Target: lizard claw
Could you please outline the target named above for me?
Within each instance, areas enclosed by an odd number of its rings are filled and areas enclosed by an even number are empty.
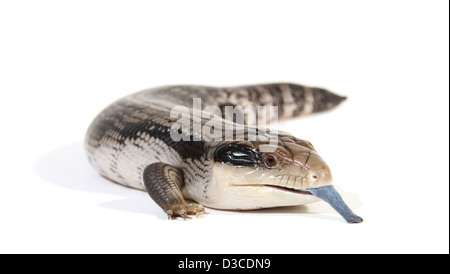
[[[173,215],[173,210],[170,210],[170,209],[166,211],[168,218],[169,221],[172,217]]]

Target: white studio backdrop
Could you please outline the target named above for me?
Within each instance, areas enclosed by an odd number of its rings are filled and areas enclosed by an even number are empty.
[[[0,1],[0,64],[1,118],[0,253],[100,252],[115,253],[435,253],[449,253],[449,1],[120,1]],[[155,86],[174,84],[195,84],[223,86],[275,82],[286,81],[327,88],[349,98],[342,106],[330,112],[280,123],[278,127],[300,138],[310,140],[332,168],[336,184],[349,204],[366,221],[358,225],[347,225],[327,204],[320,202],[306,206],[246,212],[207,210],[209,214],[197,220],[170,221],[146,193],[120,187],[103,179],[89,166],[83,151],[84,134],[90,122],[109,103],[132,92]]]

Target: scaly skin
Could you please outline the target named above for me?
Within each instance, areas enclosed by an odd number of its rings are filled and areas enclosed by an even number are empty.
[[[330,203],[349,222],[362,222],[361,218],[351,212],[331,185],[332,177],[328,166],[317,153],[311,143],[297,138],[287,133],[273,131],[255,127],[256,118],[247,114],[245,121],[229,120],[218,117],[189,111],[198,107],[218,114],[226,112],[228,106],[242,106],[235,109],[239,114],[249,107],[276,106],[281,120],[330,109],[346,99],[323,89],[285,83],[225,88],[218,88],[199,86],[173,86],[150,89],[133,94],[114,103],[101,112],[89,128],[86,138],[85,147],[90,162],[103,176],[122,185],[147,191],[152,198],[170,217],[194,215],[204,212],[204,207],[224,209],[249,209],[304,204],[322,199]],[[221,138],[211,139],[199,135],[205,126],[212,126]],[[177,115],[171,117],[171,110],[182,105]],[[192,115],[186,120],[179,119],[185,114]],[[201,99],[201,103],[196,107],[195,98]],[[178,132],[179,140],[172,138]],[[225,130],[231,125],[234,131]],[[186,127],[189,131],[177,132]],[[246,136],[243,140],[236,136]]]

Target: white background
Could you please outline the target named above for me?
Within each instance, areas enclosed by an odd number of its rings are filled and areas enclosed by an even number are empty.
[[[449,1],[103,1],[0,1],[0,112],[1,116],[0,189],[0,252],[11,253],[42,252],[249,253],[449,253]],[[366,221],[358,225],[347,225],[327,204],[320,202],[308,206],[247,212],[207,210],[209,214],[197,220],[167,221],[165,215],[145,193],[121,187],[102,179],[88,164],[81,146],[85,131],[96,114],[109,103],[132,92],[155,86],[171,84],[198,84],[222,86],[273,82],[286,81],[324,87],[350,98],[335,111],[279,124],[280,128],[312,142],[331,167],[337,185],[348,203]]]

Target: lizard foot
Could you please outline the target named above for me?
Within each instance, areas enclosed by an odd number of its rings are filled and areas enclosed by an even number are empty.
[[[183,204],[170,206],[168,210],[166,210],[167,215],[169,220],[173,217],[178,217],[176,216],[182,217],[184,221],[188,216],[189,215],[195,215],[197,218],[199,214],[204,213],[205,213],[205,208],[201,205],[197,203],[187,203]]]

